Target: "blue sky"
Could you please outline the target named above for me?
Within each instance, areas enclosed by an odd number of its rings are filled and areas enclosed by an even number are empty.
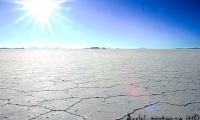
[[[40,8],[31,6],[25,8],[25,4],[32,0],[0,0],[0,47],[53,47],[76,48],[96,46],[102,47],[121,48],[138,48],[142,47],[153,48],[165,48],[188,47],[200,47],[200,2],[199,0],[66,0],[56,5],[60,7],[51,8],[56,13],[52,13],[44,17],[46,17],[45,21],[40,18],[42,13],[47,14],[47,1],[59,2],[59,0],[35,0],[40,2],[35,3]],[[23,16],[31,11],[35,11],[24,17]],[[24,3],[19,3],[19,1],[24,1]]]

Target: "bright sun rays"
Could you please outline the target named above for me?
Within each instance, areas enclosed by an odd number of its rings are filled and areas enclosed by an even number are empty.
[[[51,32],[51,37],[54,41],[54,44],[57,44],[57,40],[50,20],[54,18],[55,17],[61,18],[66,20],[69,22],[74,23],[67,18],[61,14],[57,12],[55,11],[59,9],[64,9],[62,10],[66,9],[62,7],[62,4],[69,1],[70,0],[12,0],[11,2],[16,4],[17,6],[21,6],[17,8],[17,11],[21,11],[26,13],[9,26],[10,27],[11,27],[21,21],[25,19],[26,18],[28,18],[26,25],[30,24],[30,20],[31,22],[34,18],[35,20],[35,21],[32,28],[32,33],[30,37],[31,39],[34,34],[36,30],[36,27],[37,25],[41,26],[41,30],[43,30],[43,27],[46,26],[48,27],[50,34]]]
[[[36,17],[37,21],[42,22],[47,21],[48,19],[48,17],[50,17],[54,9],[58,8],[59,4],[57,2],[50,0],[29,0],[27,1],[26,1],[22,4],[24,5],[24,9],[30,10],[29,11],[30,13]]]

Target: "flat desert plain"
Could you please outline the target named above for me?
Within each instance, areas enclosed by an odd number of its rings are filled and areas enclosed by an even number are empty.
[[[113,120],[117,119],[122,120],[200,120],[200,50],[125,50],[121,49],[109,50],[93,50],[89,49],[77,50],[34,50],[27,49],[23,50],[0,50],[0,120],[58,120]]]

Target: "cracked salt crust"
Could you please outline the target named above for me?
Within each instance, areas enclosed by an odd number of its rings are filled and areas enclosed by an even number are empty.
[[[143,114],[149,116],[160,116],[164,115],[174,117],[189,115],[200,114],[200,103],[199,99],[200,95],[200,50],[144,50],[146,51],[137,50],[63,50],[0,50],[0,119],[8,119],[12,120],[25,119],[32,120],[36,119],[43,120],[49,119],[92,120],[105,120],[118,119],[125,120],[128,113],[132,116]]]

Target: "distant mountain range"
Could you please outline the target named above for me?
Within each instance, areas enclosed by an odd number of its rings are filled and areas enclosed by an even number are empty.
[[[47,47],[41,48],[35,47],[31,47],[27,49],[63,49],[60,47]]]
[[[41,48],[35,47],[31,47],[29,48],[25,48],[28,49],[64,49],[60,47],[47,47]],[[107,47],[109,48],[104,47],[100,48],[102,47],[91,47],[89,48],[82,48],[85,49],[123,49],[121,48],[111,48]],[[187,48],[171,48],[174,49],[200,49],[200,47],[189,47]],[[26,49],[22,47],[20,48],[16,48],[2,47],[4,48],[0,48],[1,49]],[[139,49],[147,49],[149,48],[142,47],[140,48],[136,48]]]
[[[103,48],[97,47],[92,47],[88,48],[84,48],[87,49],[106,49],[108,48],[102,47]]]
[[[142,48],[137,48],[140,49],[148,49],[144,47],[140,47]]]
[[[190,48],[175,48],[178,49],[200,49],[199,47],[192,47]]]
[[[4,48],[0,48],[1,49],[26,49],[22,47],[23,48],[12,48],[2,47]]]

